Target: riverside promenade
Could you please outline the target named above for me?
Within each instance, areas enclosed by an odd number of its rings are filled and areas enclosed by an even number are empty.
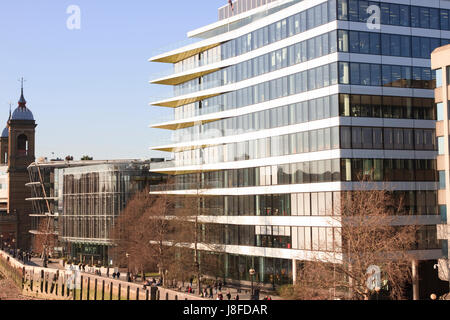
[[[224,300],[228,300],[226,295],[230,292],[231,298],[230,300],[236,300],[236,296],[241,300],[251,300],[251,288],[248,286],[241,287],[226,285],[222,286],[221,290],[213,288],[213,293],[211,298],[209,294],[210,290],[208,290],[208,295],[204,298],[199,296],[196,282],[193,283],[192,288],[195,292],[191,294],[186,292],[188,283],[177,282],[179,283],[172,285],[170,289],[158,287],[160,292],[164,291],[162,296],[160,293],[160,300],[166,300],[166,293],[169,292],[169,300],[180,300],[180,296],[184,300],[216,300],[219,293],[223,294]],[[108,283],[113,282],[117,287],[120,283],[122,289],[129,285],[133,288],[141,288],[138,290],[142,291],[143,283],[142,279],[131,282],[127,282],[127,273],[125,268],[120,270],[120,279],[112,279],[112,273],[114,272],[114,268],[109,268],[109,273],[107,268],[90,267],[86,266],[85,270],[80,273],[85,277],[88,276],[100,283],[105,280]],[[266,296],[273,300],[281,300],[282,298],[273,294],[274,293],[261,289],[260,298],[261,301]],[[61,261],[54,260],[48,264],[48,268],[53,269],[65,270],[65,267],[63,266]],[[43,259],[33,258],[31,264],[35,266],[42,267]],[[256,282],[255,284],[255,289],[260,287]],[[207,287],[206,285],[202,285],[203,289]],[[177,299],[172,295],[175,294]],[[133,295],[137,291],[133,291]]]
[[[14,284],[19,290],[21,296],[38,299],[53,300],[207,300],[194,295],[159,287],[148,287],[144,289],[142,284],[126,282],[125,281],[108,278],[85,272],[76,272],[76,270],[69,270],[63,267],[57,267],[53,264],[46,268],[35,264],[29,265],[24,264],[5,252],[0,251],[0,272]]]
[[[48,264],[47,268],[42,267],[42,260],[34,258],[26,265],[5,252],[0,251],[0,271],[13,281],[22,292],[24,296],[40,299],[61,300],[205,300],[216,300],[220,292],[223,296],[223,300],[227,300],[227,292],[231,295],[230,300],[251,300],[251,289],[223,286],[220,291],[216,288],[212,288],[212,296],[209,295],[210,289],[206,298],[200,296],[195,284],[193,285],[194,293],[186,293],[186,284],[178,283],[169,288],[158,287],[154,286],[144,288],[143,282],[126,282],[126,273],[122,269],[120,279],[113,279],[111,275],[114,269],[87,267],[80,271],[78,266],[65,266],[59,261],[54,261]],[[259,299],[269,296],[273,300],[280,300],[281,298],[262,291]]]

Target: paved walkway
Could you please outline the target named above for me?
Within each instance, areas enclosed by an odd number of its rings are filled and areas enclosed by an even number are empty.
[[[251,288],[238,288],[230,286],[223,286],[221,292],[225,300],[228,300],[226,295],[229,291],[231,295],[231,300],[235,300],[238,294],[240,300],[250,300],[251,296]],[[60,264],[59,260],[51,260],[47,267],[51,269],[56,269],[65,270],[65,268]],[[282,298],[277,296],[272,295],[265,291],[261,290],[260,295],[260,300],[264,299],[265,296],[269,296],[273,300],[282,300]],[[42,267],[43,263],[42,259],[38,258],[32,258],[31,262],[27,263],[30,265],[38,266]],[[127,282],[126,275],[126,270],[120,270],[120,280]],[[206,297],[212,300],[216,300],[218,294],[217,290],[213,288],[213,298]],[[185,294],[186,289],[189,284],[188,282],[185,282],[183,287],[181,291]],[[196,283],[194,281],[193,286],[196,296],[199,296]],[[178,288],[182,287],[182,282],[179,282],[176,288],[172,288],[172,290],[178,291],[177,287]],[[137,280],[132,283],[139,284],[143,285],[143,281]],[[111,275],[108,277],[102,273],[102,277],[105,278],[113,279]],[[254,289],[258,288],[258,284],[255,284]],[[202,285],[202,290],[208,286]],[[210,293],[208,288],[208,295]]]

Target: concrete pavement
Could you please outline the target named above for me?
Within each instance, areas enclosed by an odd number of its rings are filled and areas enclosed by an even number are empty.
[[[231,300],[235,300],[238,295],[240,300],[250,300],[251,296],[251,288],[240,288],[229,286],[222,286],[221,292],[224,298],[224,300],[228,300],[226,295],[229,291],[231,295]],[[60,260],[51,259],[47,267],[51,269],[56,269],[63,270],[65,269],[60,262]],[[179,282],[175,288],[171,288],[172,290],[181,292],[186,293],[186,289],[189,284],[188,282],[184,282],[184,287],[182,287],[183,283]],[[273,300],[282,300],[282,298],[277,296],[272,295],[265,291],[261,290],[260,295],[260,300],[263,300],[265,296],[269,296]],[[28,265],[33,265],[42,267],[43,263],[42,259],[38,258],[32,258]],[[120,270],[120,281],[128,282],[126,278],[127,274],[126,270]],[[213,288],[213,298],[209,298],[210,292],[208,288],[208,295],[207,299],[216,300],[219,292]],[[195,289],[195,294],[191,295],[199,296],[196,283],[194,281],[193,286],[194,291]],[[100,276],[104,278],[112,279],[112,270],[108,278],[105,273]],[[132,282],[135,284],[143,284],[141,280]],[[254,287],[255,289],[258,288],[257,282]],[[206,285],[202,285],[202,289],[206,288]],[[91,274],[92,273],[84,272],[87,274]]]

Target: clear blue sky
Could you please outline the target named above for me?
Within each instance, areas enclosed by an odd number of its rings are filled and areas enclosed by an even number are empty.
[[[170,68],[168,64],[149,63],[148,59],[159,49],[186,39],[187,32],[217,20],[217,9],[228,2],[225,0],[197,0],[193,1],[167,0],[162,1],[152,0],[15,0],[0,2],[0,125],[2,130],[8,118],[8,102],[12,101],[15,109],[20,95],[19,77],[25,77],[25,97],[38,123],[36,139],[36,156],[52,157],[52,152],[61,157],[72,154],[76,159],[86,154],[99,159],[147,158],[164,154],[150,151],[149,147],[170,142],[170,132],[148,128],[149,124],[168,119],[172,114],[170,110],[147,105],[156,97],[163,96],[163,88],[148,83],[154,74]],[[70,30],[65,26],[69,15],[65,12],[70,5],[78,5],[81,10],[81,30]]]

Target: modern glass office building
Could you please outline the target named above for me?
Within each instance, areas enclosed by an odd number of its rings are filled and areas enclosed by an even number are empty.
[[[28,167],[30,181],[27,185],[31,190],[32,197],[26,200],[32,202],[33,211],[30,215],[32,220],[32,227],[30,231],[34,236],[44,231],[54,234],[58,239],[57,247],[52,249],[73,259],[87,263],[96,263],[100,262],[104,265],[108,265],[113,257],[109,253],[109,249],[114,243],[111,234],[115,221],[125,207],[132,195],[150,185],[159,184],[166,180],[165,175],[149,173],[150,163],[162,161],[164,159],[152,159],[147,161],[131,160],[79,161],[51,161],[35,162]],[[50,219],[50,223],[43,219]]]
[[[98,165],[58,169],[55,170],[55,176],[58,176],[58,200],[60,216],[60,238],[67,249],[67,255],[76,260],[86,263],[109,265],[115,264],[116,258],[108,251],[115,243],[111,233],[118,217],[134,194],[153,184],[161,184],[166,178],[160,174],[150,173],[150,161],[115,161]]]
[[[437,113],[433,97],[436,77],[430,63],[430,54],[437,47],[450,43],[450,2],[405,0],[385,1],[339,0],[294,0],[288,1],[238,0],[219,9],[219,21],[187,33],[190,38],[198,38],[197,42],[153,57],[149,61],[174,64],[173,72],[151,83],[173,86],[173,96],[153,102],[154,106],[174,108],[174,120],[152,126],[173,131],[173,143],[152,148],[173,153],[174,160],[161,166],[152,166],[152,171],[175,174],[175,184],[167,192],[181,194],[203,194],[202,206],[209,211],[208,223],[222,227],[218,241],[224,245],[221,255],[226,279],[249,280],[249,268],[255,268],[257,281],[275,284],[292,282],[298,262],[308,260],[334,250],[332,244],[337,233],[330,222],[338,210],[341,194],[357,187],[361,178],[370,177],[370,188],[389,188],[404,198],[409,219],[412,214],[422,227],[418,235],[416,252],[420,272],[433,274],[433,262],[442,255],[436,232],[440,219],[437,199],[438,177],[436,166],[437,148],[435,134]]]

